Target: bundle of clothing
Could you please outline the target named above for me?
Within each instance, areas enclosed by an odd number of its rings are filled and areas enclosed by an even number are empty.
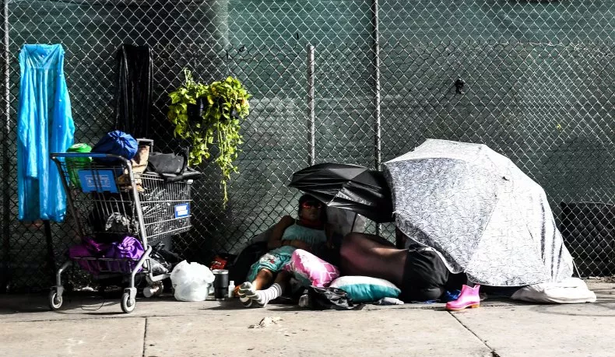
[[[131,236],[125,236],[122,240],[110,243],[101,243],[96,241],[90,237],[84,237],[81,244],[72,246],[69,250],[69,257],[77,261],[80,266],[85,270],[94,275],[98,275],[102,273],[130,273],[144,253],[144,248],[139,240]]]

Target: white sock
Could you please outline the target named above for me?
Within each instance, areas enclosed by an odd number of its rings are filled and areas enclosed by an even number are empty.
[[[267,289],[263,290],[256,291],[256,297],[252,300],[260,305],[265,306],[269,303],[268,302],[282,295],[282,288],[280,284],[275,283]]]

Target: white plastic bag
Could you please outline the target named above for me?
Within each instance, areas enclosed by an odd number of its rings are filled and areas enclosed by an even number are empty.
[[[210,269],[205,266],[195,262],[189,263],[184,260],[175,266],[170,276],[173,288],[174,288],[174,296],[177,300],[184,301],[203,301],[208,297],[209,287],[213,282],[215,277],[214,276]]]

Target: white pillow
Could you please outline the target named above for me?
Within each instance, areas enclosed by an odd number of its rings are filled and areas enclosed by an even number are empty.
[[[400,289],[390,282],[383,279],[364,276],[343,276],[334,280],[330,285],[330,287],[338,288],[344,290],[353,301],[358,303],[363,302],[370,302],[379,300],[385,297],[390,297],[397,298],[401,292]]]

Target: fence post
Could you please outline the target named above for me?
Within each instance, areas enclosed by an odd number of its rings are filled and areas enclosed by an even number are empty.
[[[315,50],[313,45],[307,45],[307,82],[308,86],[307,90],[308,122],[309,131],[308,136],[309,147],[308,160],[308,165],[314,165],[316,153],[315,152],[315,83],[315,77],[314,73],[315,69]]]
[[[379,7],[378,0],[372,0],[372,15],[371,19],[372,25],[373,53],[374,58],[373,69],[374,101],[374,109],[373,116],[374,120],[375,142],[375,168],[380,171],[381,161],[381,102],[380,69],[380,57],[379,34],[379,18],[378,9]]]
[[[373,67],[374,105],[373,117],[375,137],[374,142],[375,170],[381,170],[381,165],[381,101],[380,70],[380,57],[379,34],[379,16],[378,12],[379,6],[378,0],[372,0],[371,9],[371,14],[373,49]],[[376,224],[376,234],[380,236],[380,224]]]
[[[4,78],[4,111],[5,115],[3,149],[3,161],[2,165],[3,179],[3,188],[2,192],[3,202],[2,232],[3,236],[2,277],[0,280],[0,292],[6,291],[10,280],[9,273],[10,230],[9,226],[10,218],[10,188],[9,181],[10,177],[9,138],[11,129],[10,120],[10,75],[9,28],[9,11],[8,4],[9,0],[2,0],[3,16],[3,25],[4,35],[3,39],[4,49],[3,54],[4,62],[3,70]]]

